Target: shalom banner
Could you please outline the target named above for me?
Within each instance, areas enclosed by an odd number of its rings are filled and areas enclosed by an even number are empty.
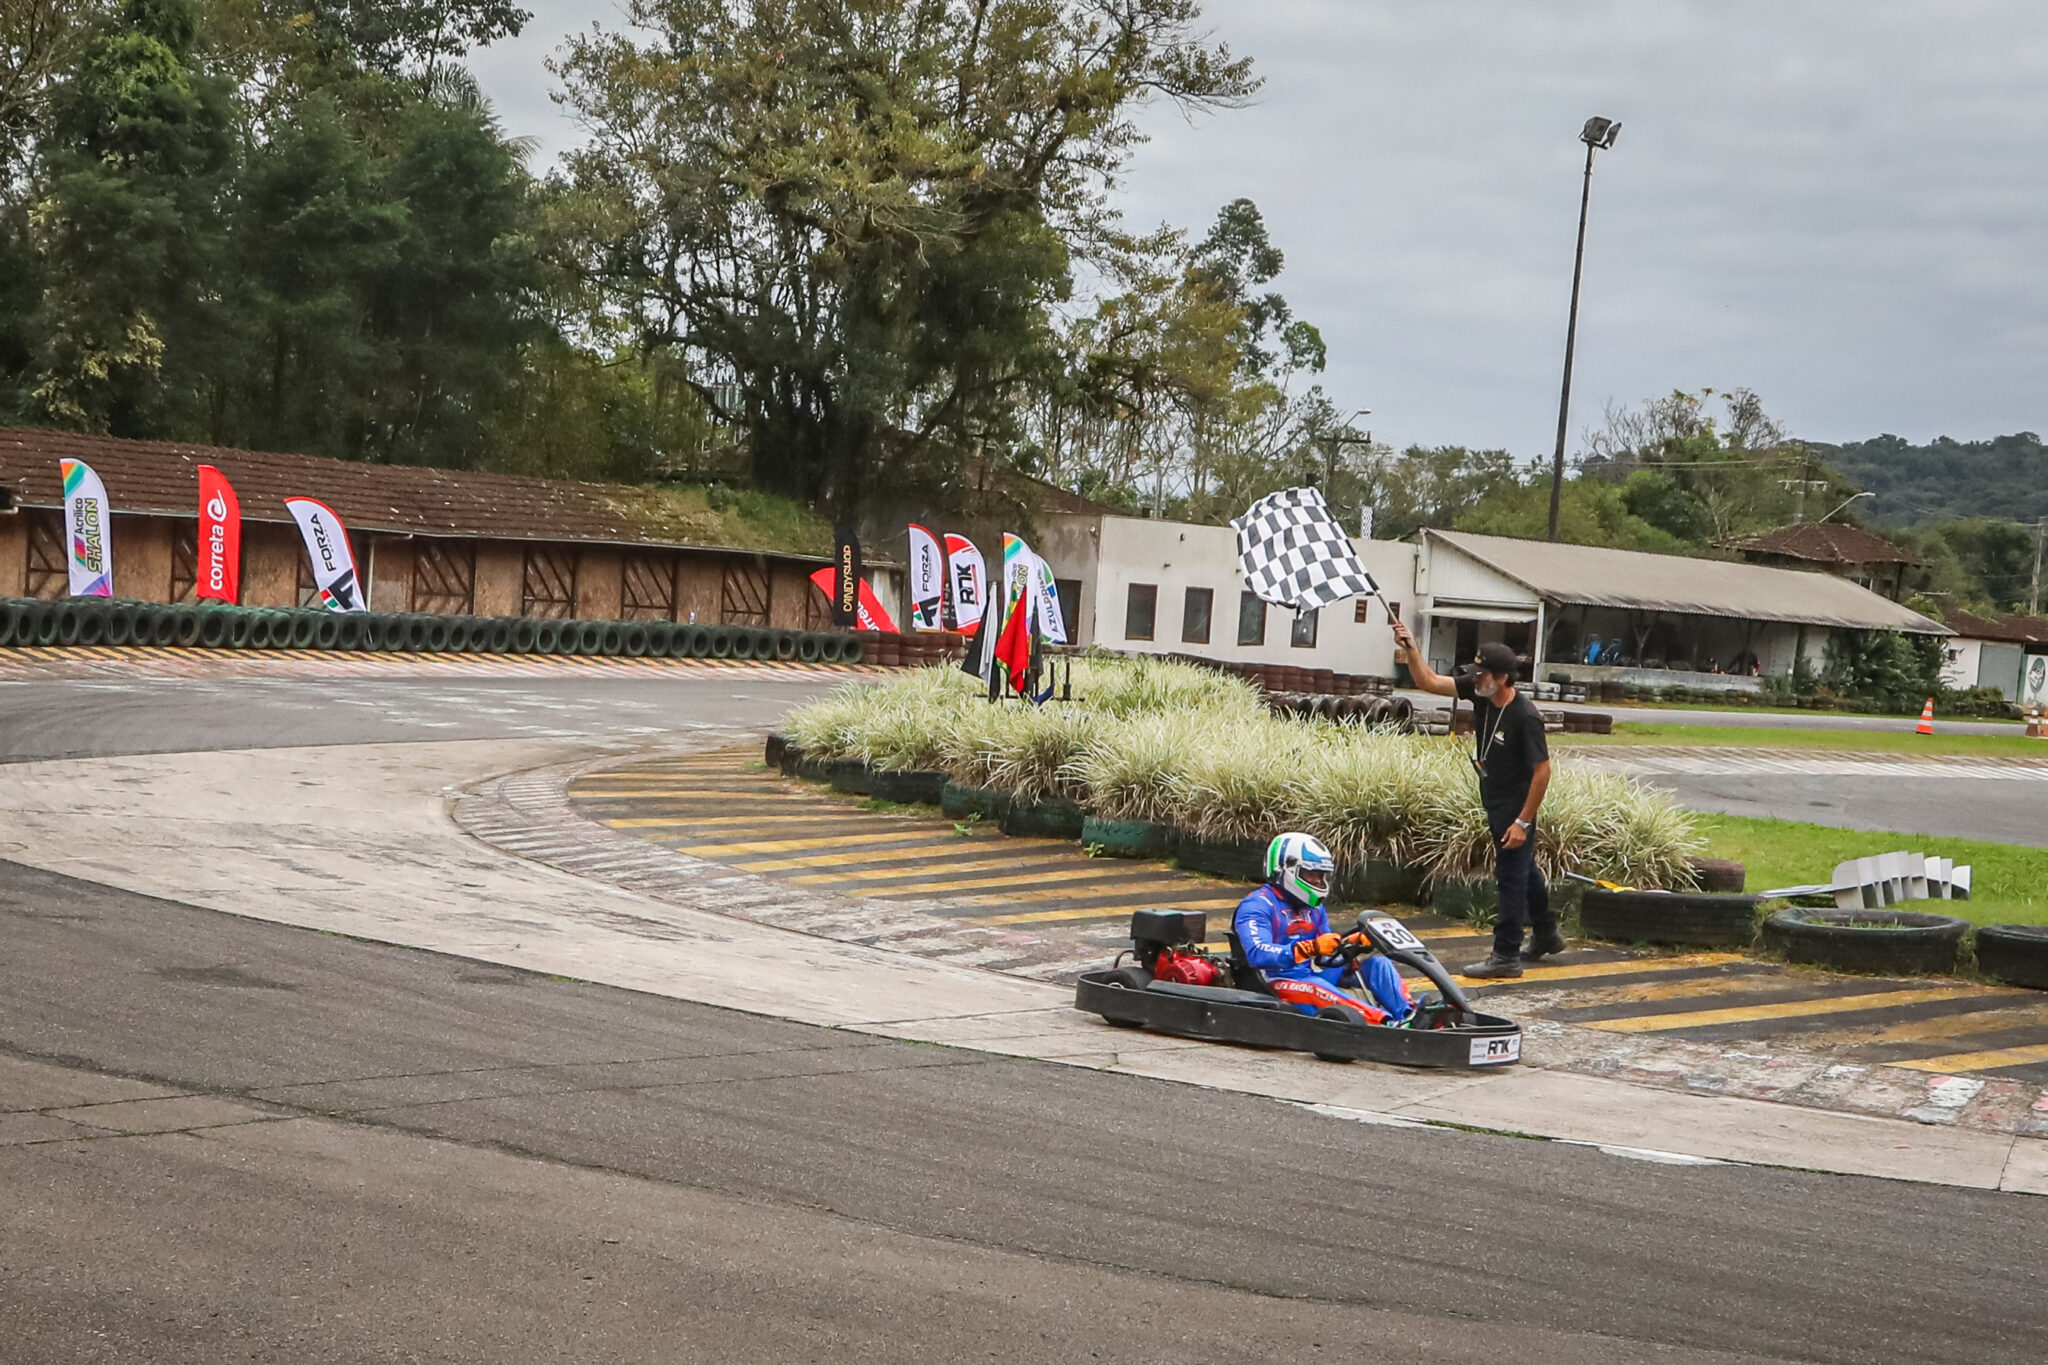
[[[97,474],[83,462],[64,458],[60,463],[65,509],[69,595],[80,597],[112,597],[111,522],[106,489]]]
[[[285,504],[299,525],[312,568],[320,604],[330,610],[338,612],[359,612],[367,609],[344,525],[332,509],[317,500],[303,497],[286,499]]]
[[[198,599],[238,603],[241,522],[238,499],[228,479],[211,465],[198,466],[199,503],[195,592]]]

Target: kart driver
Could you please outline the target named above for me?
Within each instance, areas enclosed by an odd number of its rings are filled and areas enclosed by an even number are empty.
[[[1331,1006],[1364,1016],[1366,1023],[1404,1023],[1414,1010],[1395,964],[1378,954],[1363,958],[1354,966],[1316,967],[1315,958],[1333,956],[1344,943],[1364,940],[1361,934],[1343,938],[1331,931],[1324,905],[1334,874],[1334,860],[1324,844],[1303,833],[1285,833],[1272,840],[1266,859],[1268,882],[1243,899],[1235,914],[1233,928],[1246,960],[1280,999],[1309,1015]],[[1341,979],[1354,972],[1360,975],[1378,1008],[1339,988]]]

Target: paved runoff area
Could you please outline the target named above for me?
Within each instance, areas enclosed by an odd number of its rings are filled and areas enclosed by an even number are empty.
[[[1153,864],[1092,857],[1071,842],[1010,838],[992,830],[843,795],[768,771],[751,747],[605,764],[567,782],[565,796],[577,815],[678,855],[677,876],[699,861],[760,877],[781,892],[735,912],[788,928],[1064,983],[1127,947],[1128,914],[1137,907],[1188,909],[1207,913],[1214,948],[1246,887]],[[1630,1075],[1693,1088],[1985,1124],[2048,1133],[2048,995],[1967,982],[1839,976],[1720,952],[1657,953],[1582,944],[1509,983],[1460,979],[1470,992],[1512,1017],[1570,1026],[1569,1065],[1598,1074]],[[1390,905],[1452,968],[1486,951],[1485,931]]]

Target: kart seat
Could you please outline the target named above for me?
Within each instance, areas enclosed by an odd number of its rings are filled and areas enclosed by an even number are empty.
[[[1264,1009],[1281,1009],[1286,1007],[1275,996],[1258,992],[1218,987],[1197,986],[1183,983],[1155,980],[1143,988],[1149,993],[1169,995],[1211,1003],[1236,1005]]]
[[[1270,987],[1261,974],[1249,964],[1238,936],[1233,931],[1225,933],[1229,947],[1233,981],[1241,988],[1251,993],[1275,999]]]

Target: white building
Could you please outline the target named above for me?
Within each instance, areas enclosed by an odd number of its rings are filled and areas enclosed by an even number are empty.
[[[1356,541],[1361,557],[1395,610],[1414,627],[1432,666],[1443,671],[1495,639],[1541,661],[1540,676],[1755,688],[1751,674],[1786,674],[1801,653],[1818,669],[1829,632],[1838,629],[1881,629],[1946,636],[1946,628],[1854,583],[1818,573],[1733,562],[1426,530],[1414,542]],[[1392,638],[1383,608],[1368,601],[1345,601],[1298,621],[1290,610],[1263,605],[1244,588],[1232,529],[1088,512],[1050,515],[1039,548],[1059,580],[1072,643],[1133,652],[1188,653],[1227,662],[1280,664],[1384,676],[1393,674]]]

